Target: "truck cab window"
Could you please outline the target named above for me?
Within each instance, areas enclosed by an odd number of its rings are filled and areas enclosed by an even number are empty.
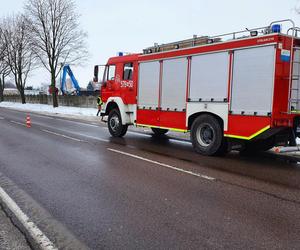
[[[124,63],[123,79],[124,80],[132,80],[133,74],[133,63],[126,63],[125,65]]]
[[[115,76],[115,65],[107,65],[105,69],[104,76],[103,80],[104,82],[114,80]]]
[[[110,81],[115,79],[115,67],[116,69],[115,65],[110,65],[108,69],[108,80],[110,80]]]

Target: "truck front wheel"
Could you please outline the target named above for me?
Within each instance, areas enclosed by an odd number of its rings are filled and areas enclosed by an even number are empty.
[[[123,125],[122,122],[120,113],[118,109],[115,109],[111,110],[108,116],[108,127],[110,134],[114,137],[122,137],[126,134],[128,127],[128,125]]]
[[[191,140],[195,151],[203,155],[212,156],[221,154],[225,152],[225,146],[222,127],[219,121],[214,117],[210,115],[202,115],[195,119],[192,125],[191,130]]]

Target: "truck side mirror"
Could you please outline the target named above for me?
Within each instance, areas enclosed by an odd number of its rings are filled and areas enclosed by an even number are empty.
[[[94,82],[98,82],[99,67],[97,64],[94,68]]]

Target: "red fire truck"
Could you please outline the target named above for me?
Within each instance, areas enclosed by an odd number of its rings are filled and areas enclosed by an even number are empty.
[[[115,137],[123,137],[126,133],[128,125],[132,125],[151,128],[155,135],[163,135],[170,130],[180,132],[189,132],[194,149],[199,153],[205,155],[214,155],[223,154],[232,149],[247,151],[267,150],[276,145],[295,145],[295,139],[299,134],[298,126],[300,121],[300,92],[299,88],[300,74],[300,40],[297,36],[298,29],[292,20],[282,20],[272,23],[267,27],[258,28],[211,37],[204,36],[167,44],[155,45],[146,49],[139,54],[120,55],[109,59],[105,67],[101,90],[101,96],[104,103],[101,112],[101,116],[108,116],[108,126],[110,134]],[[95,81],[98,81],[99,66],[95,66]],[[290,24],[290,28],[283,30],[286,24]]]

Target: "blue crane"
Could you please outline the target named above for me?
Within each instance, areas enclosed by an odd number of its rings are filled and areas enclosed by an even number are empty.
[[[61,90],[63,95],[69,94],[68,93],[66,87],[66,78],[67,74],[69,75],[73,86],[75,88],[76,94],[76,95],[80,95],[80,91],[81,89],[69,65],[65,65],[63,68],[62,78],[61,83]]]

